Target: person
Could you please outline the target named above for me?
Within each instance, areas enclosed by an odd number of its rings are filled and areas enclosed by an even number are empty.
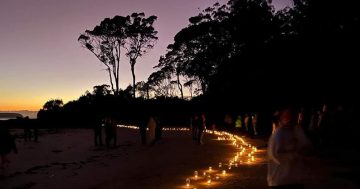
[[[155,135],[155,141],[159,141],[162,137],[163,124],[161,119],[159,117],[155,117],[156,124]]]
[[[303,180],[302,176],[304,171],[303,159],[305,158],[304,153],[309,145],[309,143],[301,127],[297,126],[294,117],[293,110],[290,108],[285,108],[279,112],[279,126],[270,137],[268,145],[268,167],[267,180],[269,188],[294,189],[300,189],[304,188]]]
[[[5,167],[6,165],[10,163],[10,161],[7,157],[8,154],[13,151],[15,153],[17,153],[17,150],[14,136],[11,135],[9,129],[5,126],[1,126],[0,129],[0,152],[1,162],[0,167],[1,169]]]
[[[152,145],[156,144],[155,143],[155,139],[156,125],[156,121],[154,117],[155,116],[150,116],[149,120],[148,121],[147,127],[149,128],[149,138],[148,136],[149,142]]]
[[[141,143],[143,146],[146,145],[146,139],[147,125],[147,121],[144,115],[143,117],[141,117],[139,124],[139,130],[141,138]]]
[[[197,133],[198,131],[197,135],[198,133],[197,140],[198,144],[203,144],[203,134],[204,136],[203,132],[206,128],[206,119],[205,114],[200,114],[198,121],[197,119],[197,124],[196,124],[198,128],[196,129],[198,130]]]
[[[198,126],[197,127],[199,117],[197,116],[199,115],[193,115],[195,116],[191,117],[190,122],[190,126],[193,140],[197,141],[195,140],[197,140]]]
[[[95,146],[101,145],[99,146],[102,146],[103,145],[102,140],[102,125],[103,125],[105,121],[102,119],[98,119],[94,126],[94,138]]]
[[[116,124],[112,118],[108,117],[109,118],[106,118],[105,124],[106,144],[107,148],[110,148],[110,143],[113,139],[113,146],[115,149],[117,141],[116,130]]]
[[[31,141],[31,133],[29,121],[29,117],[27,116],[26,116],[23,121],[24,133],[24,138],[25,142],[30,141]]]

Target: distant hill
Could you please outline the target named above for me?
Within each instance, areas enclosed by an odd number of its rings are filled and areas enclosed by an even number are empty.
[[[24,117],[28,116],[28,117],[33,119],[37,118],[37,115],[38,111],[30,111],[26,110],[22,110],[20,111],[0,111],[0,118],[9,118]]]

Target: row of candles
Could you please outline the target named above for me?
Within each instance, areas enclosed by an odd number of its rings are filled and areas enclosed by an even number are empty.
[[[237,151],[234,156],[230,159],[228,163],[224,164],[221,161],[218,165],[218,170],[214,169],[211,165],[206,171],[203,172],[203,177],[199,176],[198,171],[194,171],[194,176],[192,177],[186,178],[185,183],[186,188],[194,187],[193,189],[197,189],[194,186],[199,185],[204,185],[211,186],[214,182],[218,183],[220,180],[229,176],[229,173],[232,167],[238,168],[240,164],[249,164],[254,163],[256,159],[254,155],[257,151],[257,148],[248,143],[246,143],[244,139],[239,136],[227,132],[211,131],[207,130],[206,133],[213,134],[217,136],[217,140],[224,141],[230,141],[233,146],[236,147]]]
[[[231,141],[233,146],[237,149],[235,156],[231,158],[227,164],[223,164],[221,161],[218,165],[218,170],[214,169],[211,165],[206,171],[204,171],[201,178],[198,171],[194,171],[194,177],[185,179],[185,187],[190,188],[191,186],[195,186],[195,184],[191,184],[191,179],[194,182],[201,181],[205,180],[205,184],[209,186],[214,182],[212,181],[218,181],[228,176],[229,171],[234,167],[236,168],[239,167],[239,164],[245,164],[243,163],[250,164],[256,161],[254,154],[257,152],[257,148],[248,143],[241,137],[227,132],[221,131],[215,131],[207,130],[204,132],[217,136],[217,140],[222,141]],[[189,128],[163,128],[164,131],[189,131]],[[140,128],[137,126],[117,125],[117,127],[121,128],[136,129]],[[196,187],[192,189],[197,189]]]
[[[166,127],[166,128],[161,129],[164,131],[188,131],[191,129],[187,128],[171,128]],[[120,128],[135,129],[139,129],[139,127],[137,126],[119,125],[116,126]],[[149,130],[149,128],[146,129]]]

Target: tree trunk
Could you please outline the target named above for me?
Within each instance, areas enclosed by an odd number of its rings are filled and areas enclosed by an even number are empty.
[[[109,73],[110,82],[112,90],[116,96],[116,92],[114,88],[112,79],[111,72],[110,68],[107,69]]]
[[[119,75],[115,75],[114,77],[115,83],[116,87],[115,85],[116,89],[115,87],[116,93],[114,93],[116,97],[119,93]]]
[[[147,99],[150,99],[149,91],[149,87],[147,85],[146,89]]]
[[[135,60],[131,60],[131,69],[133,81],[133,98],[135,98],[135,93],[136,89],[135,86],[136,88],[135,83],[135,73],[134,72]]]
[[[178,87],[180,91],[181,95],[181,99],[184,99],[183,93],[182,84],[180,83],[179,74],[177,74],[177,79]]]
[[[116,72],[117,76],[116,87],[117,93],[116,95],[120,94],[119,93],[119,89],[120,91],[119,86],[119,75],[120,59],[121,54],[120,51],[121,53],[120,49],[121,51],[120,46],[121,42],[122,41],[118,40],[118,44],[117,57],[117,61],[116,65],[117,63],[117,68]]]

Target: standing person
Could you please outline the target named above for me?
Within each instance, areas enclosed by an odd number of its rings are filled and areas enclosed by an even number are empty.
[[[24,134],[24,138],[25,142],[30,141],[31,141],[31,133],[29,121],[29,117],[27,115],[23,120]]]
[[[154,116],[150,116],[147,126],[149,129],[149,142],[152,146],[153,144],[154,146],[155,140],[156,124],[157,126]]]
[[[95,124],[94,127],[94,138],[95,146],[101,145],[100,146],[104,145],[103,144],[102,141],[102,125],[105,124],[105,120],[101,119],[98,119]]]
[[[155,141],[159,141],[162,137],[163,124],[160,118],[158,117],[155,118],[156,123],[155,134]]]
[[[278,128],[279,124],[279,111],[277,111],[273,114],[272,123],[272,132],[270,133],[274,133],[277,128]]]
[[[110,148],[110,143],[113,139],[113,147],[116,147],[117,138],[116,135],[116,125],[114,121],[113,119],[109,118],[110,117],[106,118],[105,124],[106,144],[107,148]]]
[[[257,126],[257,124],[258,114],[254,113],[252,116],[252,120],[251,118],[252,122],[253,130],[253,134],[254,136],[258,135]]]
[[[198,130],[198,137],[197,135],[198,144],[203,144],[203,134],[204,136],[203,131],[205,130],[206,126],[206,121],[205,114],[200,114],[199,118],[197,122]]]
[[[278,127],[271,136],[269,140],[268,155],[268,169],[267,180],[269,188],[292,189],[300,189],[304,188],[303,180],[302,176],[304,171],[303,158],[304,153],[309,144],[309,143],[301,127],[296,126],[295,117],[293,110],[289,108],[286,108],[279,112],[279,125]]]
[[[147,124],[145,116],[143,117],[142,117],[139,125],[139,129],[141,137],[141,143],[142,145],[146,145],[146,138]]]
[[[194,115],[191,119],[190,121],[191,121],[190,123],[192,131],[192,134],[193,140],[197,140],[198,130],[198,123],[199,119],[198,115]]]
[[[246,113],[244,117],[244,121],[245,131],[248,132],[249,132],[249,128],[250,120],[248,113]]]
[[[17,153],[16,142],[15,144],[15,139],[10,133],[9,129],[5,126],[1,126],[0,129],[0,152],[1,162],[0,167],[1,169],[5,167],[6,165],[6,164],[10,163],[9,159],[7,157],[8,154],[13,151],[15,153]]]

